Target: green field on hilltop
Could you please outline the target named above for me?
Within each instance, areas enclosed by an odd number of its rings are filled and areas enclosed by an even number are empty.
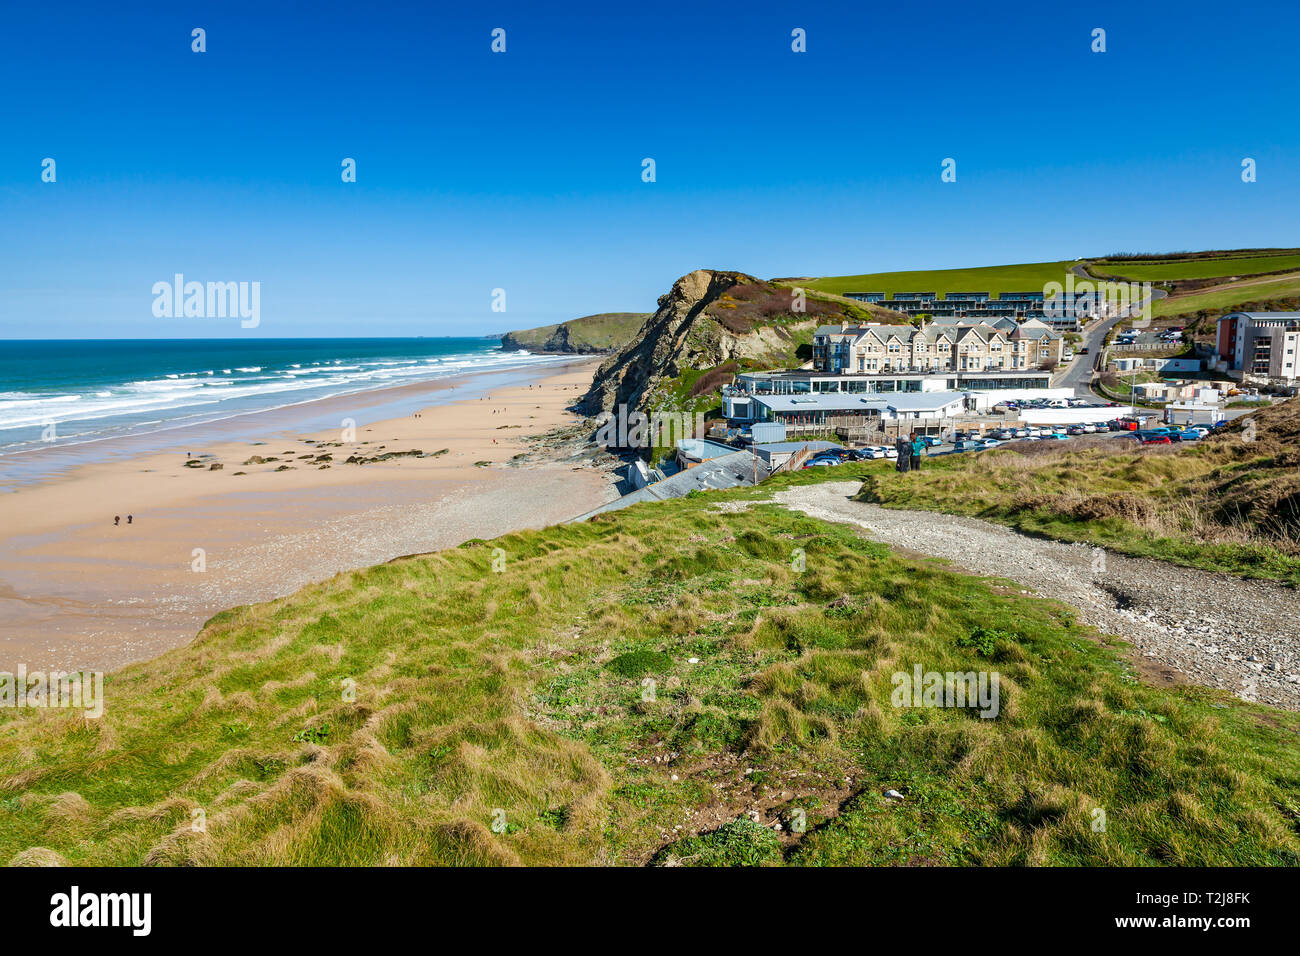
[[[766,486],[636,506],[589,522],[518,533],[340,575],[283,599],[217,614],[191,645],[108,676],[103,717],[90,721],[71,711],[0,710],[0,863],[212,865],[641,865],[1300,865],[1300,717],[1200,687],[1144,684],[1122,643],[1080,624],[1069,609],[1002,582],[952,572],[941,563],[898,554],[856,532],[763,502],[773,488],[810,481],[892,475],[885,461],[779,476]],[[998,713],[982,719],[973,708],[899,706],[894,677],[914,671],[998,673]]]
[[[1180,259],[1164,261],[1132,260],[1094,260],[1090,262],[1090,270],[1099,274],[1113,275],[1137,281],[1165,281],[1243,276],[1300,269],[1300,253],[1263,256],[1220,257]]]
[[[807,287],[840,294],[851,292],[883,292],[891,294],[898,292],[987,292],[995,294],[1003,292],[1041,292],[1045,284],[1052,281],[1064,283],[1075,261],[1060,261],[971,268],[878,273],[817,278],[806,283]]]
[[[1154,300],[1153,315],[1157,317],[1209,310],[1233,311],[1246,302],[1264,304],[1271,299],[1289,299],[1300,295],[1300,275],[1289,275],[1267,280],[1259,280],[1215,287],[1206,291]]]

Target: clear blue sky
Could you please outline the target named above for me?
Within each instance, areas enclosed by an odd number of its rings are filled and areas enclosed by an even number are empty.
[[[14,337],[125,337],[470,334],[533,326],[602,310],[649,310],[677,276],[698,267],[738,268],[765,277],[967,266],[1141,251],[1300,244],[1295,228],[1300,199],[1296,5],[1176,3],[1005,4],[996,16],[969,3],[640,3],[619,14],[581,6],[345,3],[212,2],[109,5],[8,3],[0,43],[0,335]],[[262,327],[246,333],[211,319],[154,319],[150,287],[179,271],[189,279],[262,282]],[[490,53],[491,28],[507,29],[507,53]],[[340,182],[342,158],[358,160],[358,183]],[[207,53],[191,53],[191,28],[207,29]],[[939,182],[944,157],[957,159],[958,182]],[[1107,53],[1090,52],[1092,28],[1107,29]],[[491,289],[506,288],[508,312],[491,313]],[[1240,161],[1257,159],[1258,182],[1241,183]],[[808,53],[791,53],[792,28],[806,29]],[[57,160],[57,183],[40,182],[42,158]],[[641,182],[642,157],[657,160],[657,183]]]

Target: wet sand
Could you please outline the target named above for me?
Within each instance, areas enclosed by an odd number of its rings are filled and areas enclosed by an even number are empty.
[[[218,440],[187,448],[183,432],[172,450],[129,457],[119,454],[0,495],[0,673],[18,667],[105,670],[156,655],[191,640],[207,618],[223,608],[274,598],[334,574],[408,554],[454,546],[464,540],[554,523],[596,507],[615,496],[609,476],[591,465],[559,460],[528,439],[581,419],[565,408],[587,388],[597,361],[587,359],[515,373],[516,384],[479,395],[468,380],[431,383],[323,400],[298,408],[300,422],[349,419],[363,424],[313,432],[295,430],[291,410],[280,410],[277,418],[231,422]],[[420,411],[364,425],[368,414],[392,408],[395,401]],[[476,397],[449,403],[451,385]],[[359,464],[346,459],[393,457]]]

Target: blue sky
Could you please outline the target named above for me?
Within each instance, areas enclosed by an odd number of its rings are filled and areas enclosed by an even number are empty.
[[[1295,245],[1300,186],[1294,41],[1300,19],[1295,5],[1165,3],[1003,4],[996,15],[966,4],[644,3],[612,15],[599,5],[223,3],[10,4],[0,43],[0,334],[11,338],[486,334],[610,310],[649,310],[676,277],[697,267],[738,268],[764,277],[970,266],[1137,251]],[[263,318],[255,331],[218,319],[155,319],[151,285],[178,272],[198,281],[260,281]],[[1241,158],[1257,159],[1258,182],[1241,183]],[[340,182],[342,158],[357,159],[358,182]],[[490,52],[492,28],[507,29],[507,53]],[[1092,28],[1107,29],[1107,53],[1090,52]],[[956,158],[958,182],[940,183],[940,162]],[[207,30],[207,53],[191,53],[191,28]],[[42,158],[57,160],[57,183],[40,182]],[[807,53],[790,52],[793,28],[807,30]],[[641,182],[642,158],[656,159],[657,182]],[[507,312],[491,312],[492,289],[505,288]]]

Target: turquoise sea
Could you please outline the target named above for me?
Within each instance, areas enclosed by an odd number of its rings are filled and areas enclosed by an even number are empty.
[[[515,369],[557,361],[555,357],[501,351],[498,340],[482,338],[351,338],[345,339],[0,341],[0,455],[172,429],[345,394],[485,371]]]

